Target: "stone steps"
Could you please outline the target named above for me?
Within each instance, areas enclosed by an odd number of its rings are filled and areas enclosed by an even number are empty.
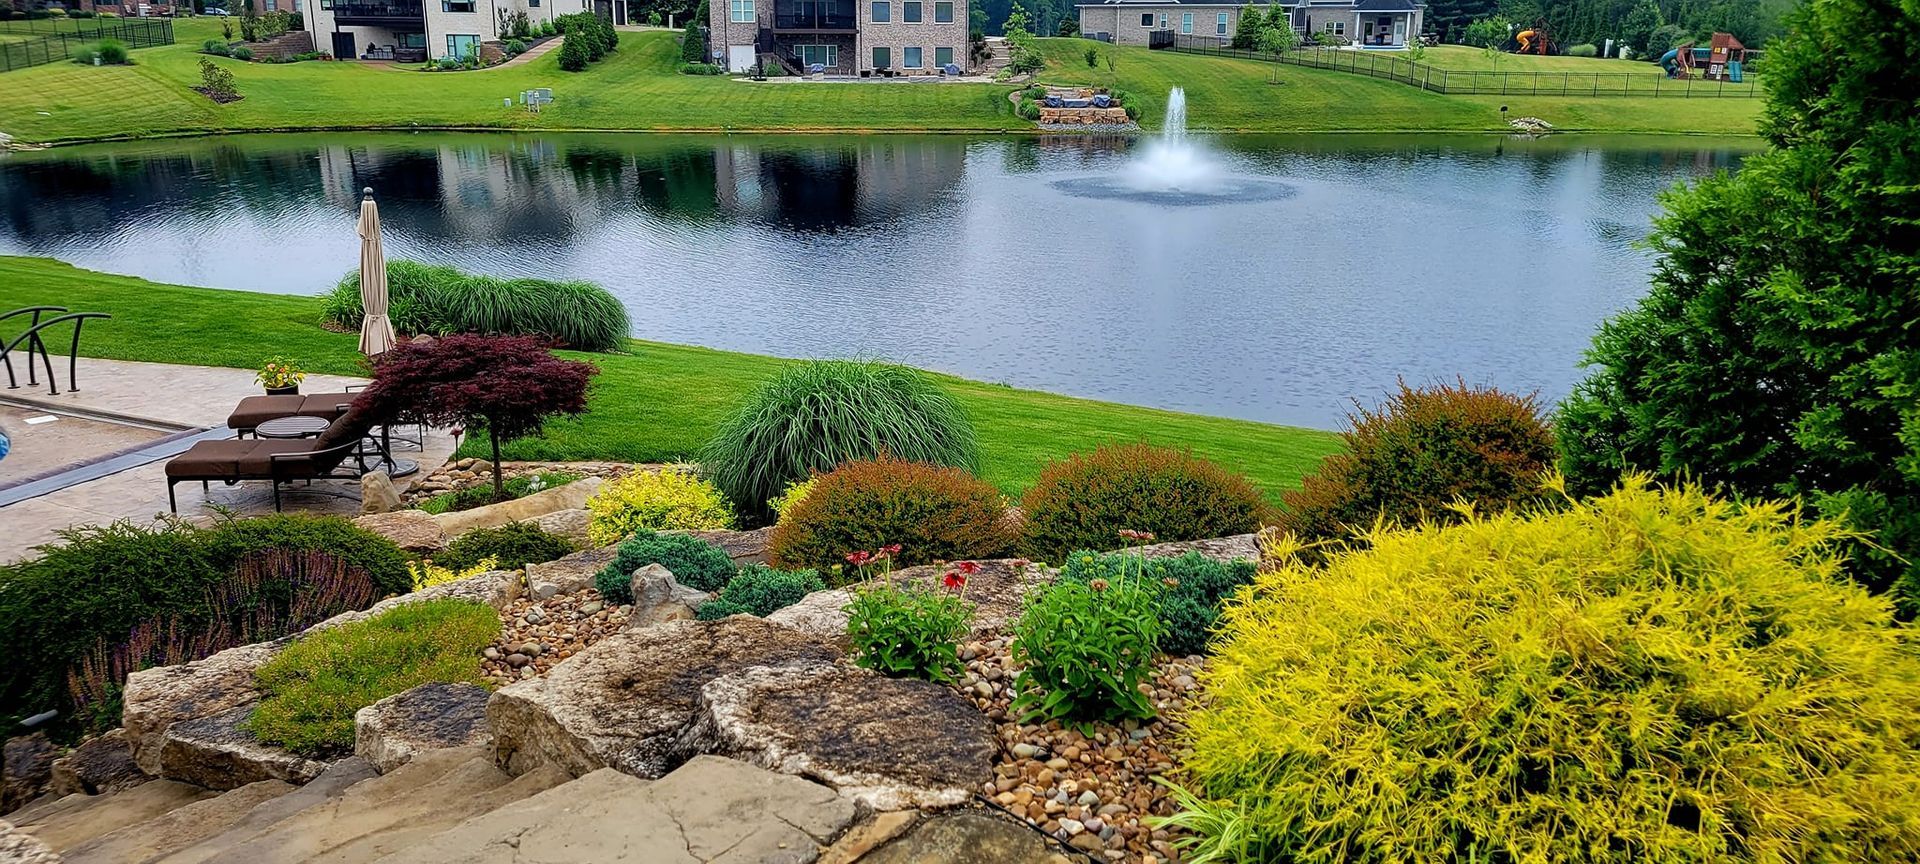
[[[24,811],[14,816],[16,828],[34,836],[56,852],[79,846],[97,837],[153,819],[198,801],[214,797],[217,793],[195,786],[169,781],[153,781],[110,796],[71,795],[36,813]]]
[[[377,776],[371,765],[357,756],[336,763],[311,782],[291,792],[255,807],[245,816],[219,834],[157,859],[156,864],[201,864],[254,837],[293,815],[344,793],[354,785]]]
[[[292,791],[296,787],[279,780],[266,780],[243,786],[211,798],[203,799],[146,821],[124,827],[62,850],[61,854],[66,864],[131,864],[148,861],[222,833],[245,817],[256,807]]]

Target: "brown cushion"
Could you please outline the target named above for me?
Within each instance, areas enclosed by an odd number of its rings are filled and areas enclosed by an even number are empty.
[[[282,460],[276,463],[270,457],[276,454],[307,453],[316,449],[312,439],[297,439],[285,440],[268,439],[247,442],[251,447],[238,461],[240,476],[253,478],[286,477],[311,477],[331,469],[336,460],[322,468],[319,463],[330,460],[320,459]]]
[[[337,417],[315,440],[315,449],[325,449],[355,441],[367,435],[371,430],[373,423],[370,412],[365,409],[362,401],[354,401],[350,406],[347,412]]]
[[[314,394],[306,396],[298,412],[300,416],[320,417],[331,420],[343,414],[358,394],[345,392],[334,393]]]
[[[298,414],[307,397],[296,395],[262,395],[243,398],[227,420],[227,426],[238,431],[251,431],[261,423],[274,419]]]
[[[256,442],[248,440],[199,441],[186,451],[170,459],[164,467],[168,478],[220,480],[236,479],[239,475],[239,462]]]

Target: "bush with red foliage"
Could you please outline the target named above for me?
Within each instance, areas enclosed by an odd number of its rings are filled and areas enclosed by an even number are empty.
[[[961,469],[885,458],[848,462],[818,478],[806,497],[787,511],[771,533],[769,551],[773,565],[785,569],[816,568],[835,586],[852,580],[852,568],[845,567],[849,554],[896,545],[901,549],[892,555],[894,566],[910,566],[934,562],[1003,557],[1012,552],[1013,542],[1004,498],[996,488]],[[841,576],[834,572],[835,565],[842,566]]]
[[[1450,524],[1460,517],[1448,506],[1463,500],[1486,512],[1542,501],[1541,479],[1556,459],[1555,438],[1536,398],[1460,383],[1413,389],[1404,384],[1375,411],[1357,405],[1344,434],[1345,452],[1325,458],[1318,473],[1305,478],[1301,489],[1283,495],[1284,510],[1277,525],[1308,541],[1342,537],[1370,527],[1379,518],[1393,525],[1413,525],[1425,519]]]
[[[1023,500],[1023,553],[1037,559],[1059,563],[1071,552],[1083,550],[1103,551],[1120,548],[1145,532],[1158,542],[1186,541],[1248,533],[1258,530],[1271,511],[1269,503],[1247,478],[1185,451],[1135,443],[1108,445],[1046,466]],[[1121,531],[1136,532],[1134,538],[1122,537]]]
[[[361,398],[376,417],[440,426],[462,426],[472,432],[486,431],[491,439],[496,495],[506,495],[499,468],[501,443],[539,432],[548,419],[557,415],[577,415],[585,411],[589,379],[599,371],[591,364],[557,358],[541,340],[531,337],[457,334],[421,343],[402,343],[374,361],[374,381]]]

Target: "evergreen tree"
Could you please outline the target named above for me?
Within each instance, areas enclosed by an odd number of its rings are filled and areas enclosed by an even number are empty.
[[[1642,57],[1650,56],[1657,57],[1659,52],[1652,51],[1652,39],[1654,31],[1665,23],[1658,5],[1652,0],[1642,0],[1626,17],[1620,26],[1617,38],[1621,39]]]
[[[568,35],[563,38],[559,53],[558,63],[564,71],[576,72],[585,70],[589,63],[587,50],[583,39],[577,35]]]
[[[1231,48],[1246,50],[1255,48],[1259,33],[1265,23],[1265,18],[1255,6],[1249,2],[1240,11],[1237,25],[1231,41]]]
[[[701,25],[701,18],[697,16],[688,18],[681,44],[682,61],[688,63],[702,63],[707,62],[706,47]]]
[[[1893,590],[1908,614],[1920,613],[1920,291],[1914,286],[1920,263],[1920,123],[1920,65],[1920,8],[1871,0],[1822,0],[1797,10],[1767,58],[1768,99],[1762,129],[1775,149],[1748,159],[1738,173],[1720,175],[1667,195],[1651,242],[1659,255],[1650,294],[1636,307],[1604,325],[1588,358],[1594,372],[1563,405],[1559,422],[1564,471],[1577,491],[1594,492],[1611,484],[1623,469],[1697,478],[1749,496],[1797,496],[1822,515],[1844,519],[1870,539],[1854,547],[1849,572],[1868,587]],[[1874,38],[1860,38],[1862,21],[1875,21]]]

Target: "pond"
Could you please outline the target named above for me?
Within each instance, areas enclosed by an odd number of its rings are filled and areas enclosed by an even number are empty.
[[[392,133],[245,137],[95,146],[0,156],[0,254],[49,255],[86,267],[184,284],[317,295],[357,263],[357,190],[373,186],[383,209],[387,253],[500,275],[592,279],[628,304],[637,337],[792,357],[873,356],[1011,385],[1177,410],[1327,428],[1336,427],[1354,396],[1370,402],[1396,383],[1464,379],[1559,399],[1579,377],[1578,362],[1598,322],[1643,294],[1652,257],[1640,248],[1662,188],[1736,166],[1757,142],[1560,136],[1536,140],[1489,136],[1229,136],[1204,142],[1212,169],[1263,194],[1219,194],[1197,204],[1153,195],[1088,195],[1127,175],[1150,142],[1089,138],[837,136],[807,137]]]

